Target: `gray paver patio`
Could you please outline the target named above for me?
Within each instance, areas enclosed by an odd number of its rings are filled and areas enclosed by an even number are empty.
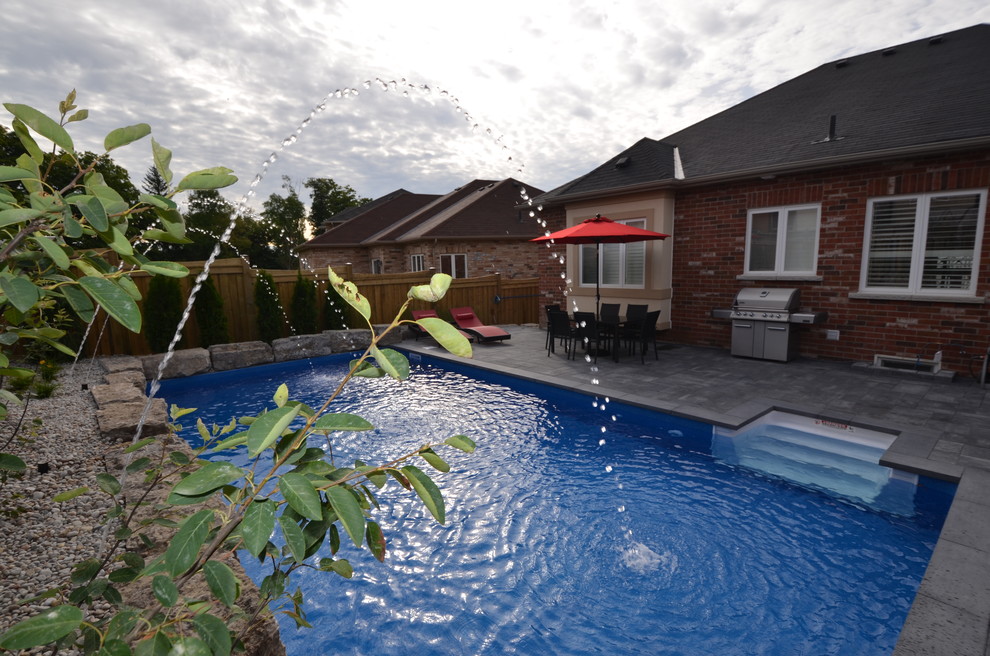
[[[990,496],[990,390],[971,378],[961,375],[952,380],[907,372],[879,371],[853,363],[798,359],[785,363],[732,357],[726,350],[663,343],[656,361],[650,352],[642,365],[639,356],[622,356],[617,364],[604,355],[594,364],[581,356],[568,361],[562,348],[548,357],[545,348],[546,333],[535,326],[503,326],[513,335],[509,342],[475,345],[472,364],[560,387],[566,387],[735,429],[772,408],[895,433],[897,438],[881,462],[909,471],[960,482],[956,497],[893,656],[990,656]],[[454,360],[428,338],[404,340],[403,349]]]

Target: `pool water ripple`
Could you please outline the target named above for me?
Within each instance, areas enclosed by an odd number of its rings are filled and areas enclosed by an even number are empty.
[[[348,464],[356,457],[382,462],[424,442],[464,432],[480,444],[475,454],[445,453],[454,471],[436,476],[448,505],[448,525],[435,525],[416,498],[396,494],[376,515],[388,538],[390,554],[383,565],[349,545],[340,553],[356,566],[351,582],[318,572],[299,572],[314,629],[297,631],[290,621],[281,625],[290,656],[325,654],[664,654],[688,656],[774,654],[890,654],[938,534],[940,517],[904,518],[876,512],[795,485],[719,463],[707,451],[711,427],[611,404],[604,413],[584,397],[488,380],[478,382],[460,372],[423,365],[403,384],[381,379],[355,381],[335,410],[357,412],[377,426],[376,430],[335,439],[337,464]],[[206,420],[220,422],[267,404],[278,383],[287,380],[292,397],[317,403],[342,370],[331,358],[317,366],[319,373],[283,366],[254,375],[250,385],[234,376],[177,382],[162,389],[170,404],[219,407],[230,398],[239,400]]]

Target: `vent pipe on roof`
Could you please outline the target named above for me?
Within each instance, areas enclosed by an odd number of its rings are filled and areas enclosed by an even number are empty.
[[[931,45],[937,45],[943,42],[943,36],[936,36],[929,39],[928,43],[931,47]]]
[[[619,158],[615,163],[614,167],[618,169],[627,167],[630,163],[630,157],[625,156]]]
[[[682,163],[679,151],[679,147],[675,146],[673,150],[674,168],[674,179],[679,180],[683,180],[685,177]]]
[[[837,136],[836,132],[837,116],[834,114],[829,116],[828,132],[826,138],[811,143],[815,144],[824,143],[845,139],[841,136]]]

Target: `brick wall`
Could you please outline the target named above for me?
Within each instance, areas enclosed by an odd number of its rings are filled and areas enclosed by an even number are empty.
[[[736,183],[681,191],[676,198],[673,258],[673,330],[669,336],[677,341],[728,348],[732,339],[729,321],[710,319],[711,308],[728,307],[741,286],[800,287],[802,307],[830,312],[826,324],[799,328],[800,350],[804,356],[871,362],[875,353],[930,358],[941,344],[948,368],[960,368],[960,349],[979,353],[990,344],[990,309],[987,305],[930,301],[882,300],[849,298],[859,290],[867,199],[883,196],[990,187],[990,151],[962,155],[919,158],[845,168],[822,173],[782,176],[772,180]],[[821,222],[817,269],[822,281],[744,281],[736,279],[744,270],[747,210],[803,203],[821,203]],[[990,226],[984,228],[977,297],[985,297],[990,291]],[[839,330],[839,341],[826,340],[826,330]],[[962,347],[945,347],[956,342]]]
[[[566,271],[566,265],[560,263],[558,259],[551,260],[549,256],[551,252],[544,244],[530,244],[536,247],[537,259],[537,274],[540,279],[540,289],[543,295],[540,301],[541,314],[540,319],[541,326],[546,326],[546,318],[543,306],[553,304],[566,308],[565,279],[561,277]],[[539,215],[547,224],[547,230],[552,232],[566,228],[566,212],[564,207],[555,207],[542,210]]]
[[[318,248],[304,250],[302,254],[310,268],[318,269],[352,263],[354,273],[371,273],[371,259],[382,259],[384,273],[398,273],[410,271],[410,256],[416,254],[423,254],[425,267],[441,271],[440,254],[466,254],[468,278],[500,273],[504,278],[532,278],[538,275],[538,258],[542,254],[541,245],[517,239],[503,241],[495,240],[463,241],[426,241],[383,246]]]

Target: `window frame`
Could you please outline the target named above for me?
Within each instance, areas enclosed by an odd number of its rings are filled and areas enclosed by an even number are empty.
[[[647,280],[647,263],[646,240],[633,242],[610,244],[601,244],[599,248],[594,244],[583,244],[579,245],[578,271],[579,287],[585,288],[624,289],[645,289]],[[641,281],[634,284],[626,282],[627,276],[627,252],[630,247],[642,248],[642,268],[640,272]],[[618,258],[617,269],[620,283],[607,283],[601,280],[606,269],[605,260],[613,247],[617,247]],[[585,279],[585,263],[586,253],[597,252],[597,261],[594,273],[599,278],[597,282],[593,279],[589,281]],[[635,218],[615,220],[616,223],[647,229],[647,220],[644,216]]]
[[[411,254],[409,262],[410,266],[410,272],[417,272],[426,270],[425,261],[425,254],[421,253],[417,253],[415,254]],[[417,260],[418,262],[418,268],[417,265]]]
[[[778,278],[816,276],[819,252],[821,231],[821,203],[804,203],[751,209],[747,210],[747,217],[744,262],[744,275],[748,277],[772,276]],[[816,214],[812,252],[811,269],[786,270],[788,226],[791,211],[814,210]],[[772,213],[777,213],[776,239],[774,257],[774,266],[772,270],[752,270],[753,243],[753,220],[755,215]]]
[[[467,254],[463,253],[444,253],[439,255],[440,261],[440,271],[447,274],[449,269],[449,274],[453,278],[468,278],[467,267]],[[457,265],[458,259],[460,257],[463,271],[458,272]],[[451,262],[449,267],[444,266],[446,261]]]
[[[371,258],[371,273],[376,275],[384,273],[384,264],[382,258]]]
[[[987,189],[950,190],[911,194],[872,197],[867,200],[863,237],[859,292],[865,294],[879,294],[896,297],[957,297],[966,298],[975,297],[979,280],[981,249],[984,232],[987,207]],[[964,288],[938,287],[924,287],[925,259],[932,200],[953,196],[975,196],[979,198],[968,287]],[[907,284],[903,286],[867,286],[871,253],[870,244],[874,229],[874,208],[876,203],[910,200],[916,200],[911,250],[911,258]]]

